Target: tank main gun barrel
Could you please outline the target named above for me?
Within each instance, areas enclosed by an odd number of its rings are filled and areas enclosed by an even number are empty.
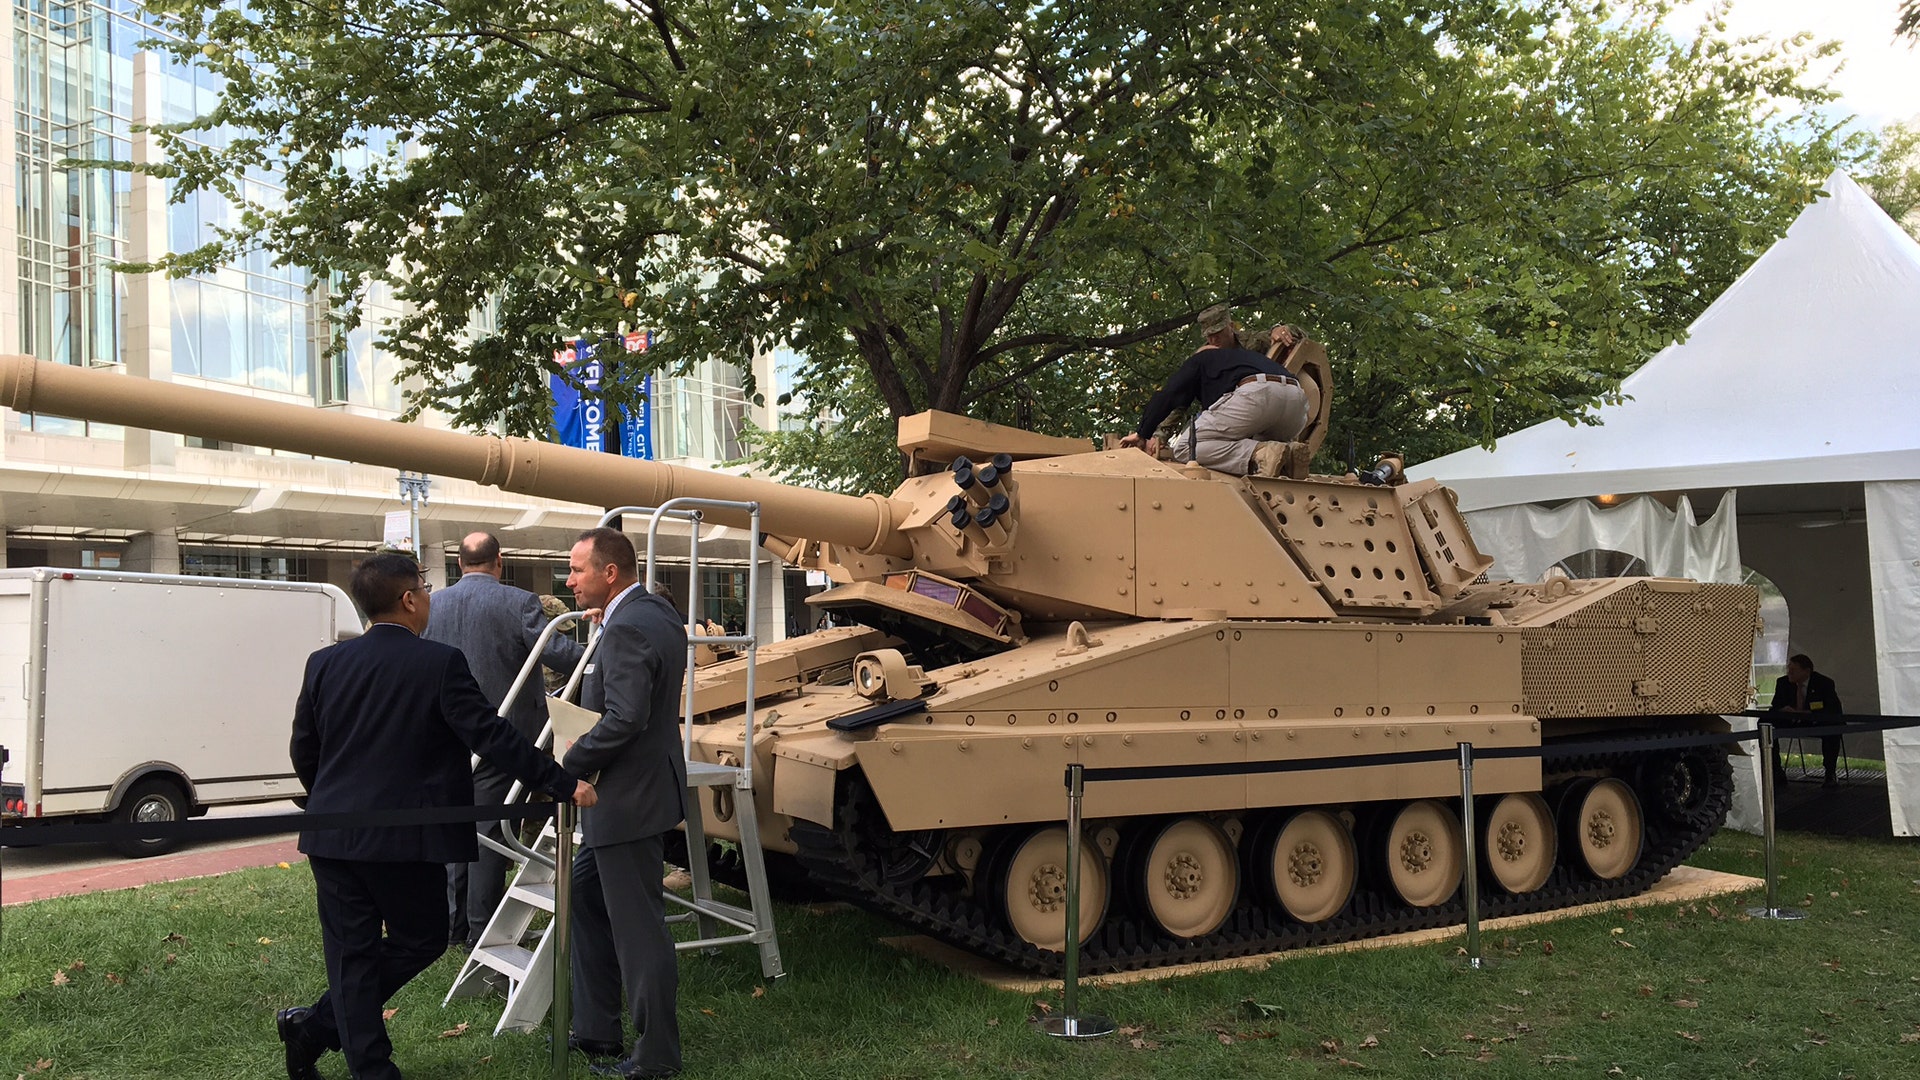
[[[58,364],[16,355],[0,357],[0,404],[18,410],[170,432],[465,479],[517,493],[600,506],[657,506],[680,496],[760,503],[766,529],[872,552],[907,556],[913,548],[896,527],[907,511],[885,495],[845,496],[750,478],[619,457],[525,439],[460,433],[249,398],[219,391]],[[745,526],[749,521],[711,510],[706,515],[717,523]]]

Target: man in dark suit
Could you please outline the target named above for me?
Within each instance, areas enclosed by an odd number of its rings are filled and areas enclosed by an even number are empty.
[[[603,608],[601,633],[581,686],[581,705],[600,712],[600,721],[565,752],[563,765],[578,776],[597,772],[601,803],[582,815],[582,845],[573,870],[573,1045],[590,1056],[611,1057],[625,1052],[619,1008],[623,989],[638,1036],[630,1054],[618,1062],[593,1064],[595,1074],[655,1079],[679,1073],[682,1060],[677,1018],[677,958],[665,918],[662,890],[663,834],[684,820],[685,766],[678,717],[687,660],[687,634],[671,602],[639,586],[634,546],[622,532],[602,527],[583,534],[571,550],[568,585],[581,608]]]
[[[458,650],[419,638],[429,619],[429,588],[411,556],[382,553],[367,558],[354,572],[349,591],[373,623],[365,635],[312,654],[295,710],[290,751],[295,770],[308,792],[307,811],[315,814],[473,805],[470,750],[557,798],[586,808],[596,801],[593,786],[576,780],[494,713]],[[298,841],[314,873],[328,988],[312,1006],[285,1009],[276,1016],[290,1080],[320,1080],[315,1064],[325,1050],[342,1049],[355,1080],[398,1080],[381,1010],[391,995],[444,952],[448,938],[444,898],[445,863],[472,860],[477,846],[472,824],[303,830]]]
[[[1770,712],[1790,714],[1779,721],[1781,727],[1820,726],[1841,722],[1842,707],[1833,679],[1815,671],[1811,660],[1806,654],[1797,654],[1789,658],[1786,675],[1777,679]],[[1837,787],[1836,768],[1841,740],[1839,735],[1822,736],[1825,780],[1824,787]],[[1773,762],[1776,776],[1784,776],[1784,769],[1777,741]]]
[[[463,539],[459,554],[460,578],[433,599],[425,640],[446,643],[461,651],[486,698],[498,710],[549,620],[534,593],[502,583],[503,562],[498,539],[488,532],[474,532]],[[484,845],[475,862],[447,864],[451,944],[463,946],[476,944],[504,894],[509,859]],[[546,721],[543,679],[532,675],[506,711],[507,720],[529,741],[537,739]],[[514,778],[483,760],[473,774],[476,805],[498,804],[505,800]],[[542,651],[542,664],[556,671],[570,672],[578,660],[583,646],[568,637],[556,634]],[[500,823],[488,822],[483,830],[497,837]]]

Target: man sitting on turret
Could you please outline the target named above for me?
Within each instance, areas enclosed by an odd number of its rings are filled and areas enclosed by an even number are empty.
[[[1156,457],[1160,446],[1153,432],[1175,409],[1196,401],[1205,404],[1192,426],[1190,453],[1185,439],[1174,441],[1175,460],[1194,460],[1207,468],[1238,475],[1255,474],[1272,477],[1281,475],[1289,443],[1297,438],[1310,419],[1308,400],[1298,381],[1279,362],[1240,346],[1230,307],[1219,303],[1200,312],[1197,325],[1207,340],[1149,401],[1136,431],[1122,439],[1122,446],[1140,446]],[[1291,328],[1283,325],[1273,328],[1271,341],[1289,348],[1298,336]]]

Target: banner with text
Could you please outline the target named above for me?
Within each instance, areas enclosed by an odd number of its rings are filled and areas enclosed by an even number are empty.
[[[557,372],[550,376],[555,432],[559,444],[599,452],[616,452],[629,457],[652,459],[652,375],[642,378],[642,402],[624,415],[612,415],[618,411],[608,406],[599,392],[607,373],[597,344],[582,337],[552,355],[555,365],[570,372],[578,387]],[[641,353],[653,346],[652,332],[634,332],[623,335],[620,340],[625,353]],[[609,450],[609,435],[617,439]],[[615,428],[609,432],[610,420]]]

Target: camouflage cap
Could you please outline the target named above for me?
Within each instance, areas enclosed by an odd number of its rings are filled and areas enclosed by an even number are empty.
[[[539,597],[540,605],[544,614],[551,619],[567,613],[570,609],[566,603],[555,595],[544,594]]]
[[[1203,335],[1209,336],[1232,328],[1234,324],[1231,307],[1226,304],[1217,304],[1204,309],[1198,314],[1197,321],[1198,328]]]

